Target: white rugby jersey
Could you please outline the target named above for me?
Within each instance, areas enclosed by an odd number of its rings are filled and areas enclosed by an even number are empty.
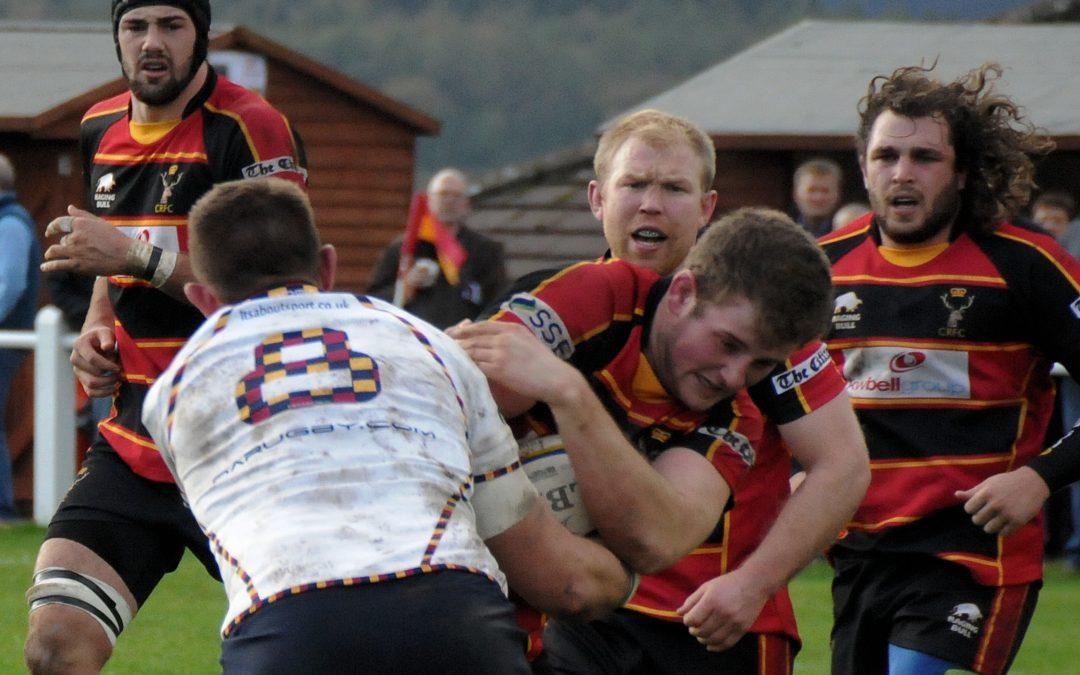
[[[483,541],[523,518],[536,494],[518,463],[516,444],[498,412],[482,374],[452,339],[428,324],[382,301],[338,293],[324,293],[311,286],[291,286],[218,310],[201,326],[147,395],[143,418],[217,557],[230,602],[222,633],[226,634],[241,618],[283,595],[328,586],[367,583],[445,569],[464,569],[489,576],[505,589],[505,579]]]

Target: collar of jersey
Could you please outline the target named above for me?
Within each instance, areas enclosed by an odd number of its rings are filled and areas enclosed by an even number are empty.
[[[180,124],[181,120],[177,119],[158,122],[141,122],[129,121],[129,132],[133,140],[143,145],[147,145],[155,143],[172,131],[176,126]]]
[[[942,242],[942,243],[914,248],[896,248],[880,245],[878,249],[883,258],[895,265],[902,267],[916,267],[931,261],[947,249],[951,242]]]
[[[639,353],[639,361],[631,385],[631,391],[636,398],[651,403],[669,403],[673,400],[660,382],[651,366],[643,353]]]
[[[244,301],[272,298],[279,298],[288,296],[319,293],[320,289],[314,285],[298,282],[275,287],[258,293],[248,297]]]

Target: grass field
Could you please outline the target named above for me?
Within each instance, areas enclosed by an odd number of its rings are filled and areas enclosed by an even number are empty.
[[[105,673],[138,675],[218,673],[218,626],[224,612],[224,593],[192,557],[186,556],[178,572],[167,577],[125,633]],[[1046,571],[1046,581],[1031,628],[1012,671],[1014,675],[1062,675],[1080,672],[1080,626],[1076,617],[1080,602],[1080,575],[1072,575],[1057,564],[1049,564]],[[26,628],[26,611],[23,597],[43,531],[30,525],[0,531],[0,673],[23,673],[21,650]],[[796,663],[797,673],[828,673],[828,632],[830,623],[829,570],[823,563],[814,563],[792,585],[791,589],[805,646]]]

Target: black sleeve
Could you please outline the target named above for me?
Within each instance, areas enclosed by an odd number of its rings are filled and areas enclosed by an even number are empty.
[[[1055,445],[1027,464],[1047,483],[1052,493],[1080,479],[1080,425],[1073,427],[1070,433],[1058,441]]]
[[[396,283],[402,239],[398,237],[384,249],[369,280],[365,294],[389,301],[393,299],[395,283]]]
[[[43,275],[45,283],[48,289],[51,302],[60,309],[70,330],[80,331],[87,314],[96,277],[92,276],[79,275],[69,272],[51,272]]]
[[[485,265],[481,282],[481,289],[483,302],[488,303],[497,298],[506,285],[507,279],[504,257],[504,248],[501,243],[492,241],[486,256]]]
[[[564,269],[562,268],[550,268],[529,273],[507,285],[503,284],[504,290],[501,294],[493,295],[490,299],[484,298],[488,303],[480,313],[475,320],[479,321],[489,319],[498,312],[504,303],[517,293],[527,293],[533,290],[541,283]]]

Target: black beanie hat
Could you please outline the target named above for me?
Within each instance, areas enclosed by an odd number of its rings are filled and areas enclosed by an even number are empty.
[[[191,18],[196,30],[196,39],[193,56],[193,69],[197,68],[205,58],[208,50],[209,30],[211,19],[211,9],[209,0],[111,0],[111,16],[114,40],[116,44],[118,58],[120,58],[120,50],[118,40],[118,32],[120,20],[125,13],[138,7],[154,5],[164,5],[173,6],[185,11]]]

